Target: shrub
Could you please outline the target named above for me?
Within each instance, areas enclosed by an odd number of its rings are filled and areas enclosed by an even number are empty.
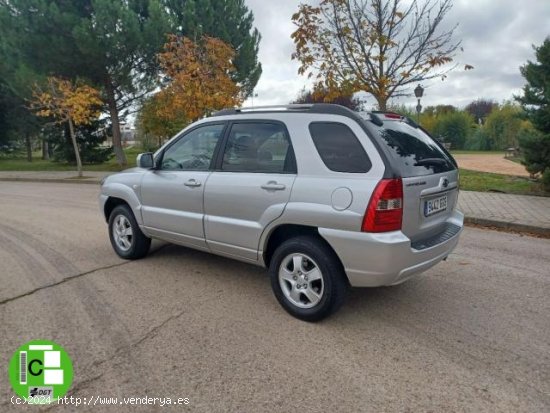
[[[490,138],[483,127],[480,127],[475,130],[475,132],[466,139],[465,147],[464,148],[468,150],[484,151],[493,150],[493,144]]]
[[[160,147],[162,143],[162,139],[155,137],[149,133],[144,133],[142,130],[138,129],[137,136],[137,140],[139,141],[141,149],[145,152],[154,152]]]
[[[504,150],[510,147],[518,147],[518,136],[521,130],[529,126],[522,120],[523,114],[521,107],[509,103],[493,110],[487,118],[483,127],[492,145],[491,149]]]
[[[542,176],[542,182],[543,186],[546,191],[550,191],[550,168],[547,167],[545,171]]]
[[[525,165],[528,172],[534,175],[541,174],[543,178],[543,183],[547,189],[550,189],[550,135],[543,134],[534,129],[525,129],[520,133],[519,140],[520,147],[522,151],[524,160],[521,162]]]
[[[456,149],[463,149],[467,139],[472,133],[474,125],[473,119],[471,115],[465,112],[448,112],[437,117],[432,133],[435,137],[451,144],[451,148]]]
[[[24,146],[23,142],[16,140],[10,140],[5,142],[0,142],[0,158],[11,158],[15,157],[20,156],[24,153],[25,146]]]
[[[76,130],[76,136],[80,151],[81,158],[83,163],[92,164],[99,164],[107,161],[113,154],[112,147],[102,147],[101,145],[104,140],[103,129],[104,125],[104,121],[94,121],[91,125],[79,126]],[[53,160],[57,162],[77,163],[70,138],[65,125],[60,126],[56,125],[47,127],[43,132],[45,138],[53,147]]]
[[[387,111],[397,113],[401,115],[409,118],[415,121],[416,122],[417,117],[416,113],[413,108],[408,107],[402,104],[400,105],[391,105],[387,107]]]

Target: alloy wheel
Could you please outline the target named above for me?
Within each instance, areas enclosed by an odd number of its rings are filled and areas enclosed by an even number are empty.
[[[288,255],[283,259],[279,268],[278,278],[281,289],[287,300],[299,308],[312,308],[320,302],[323,296],[324,290],[324,285],[323,276],[316,262],[305,254],[299,253],[293,253]]]
[[[113,221],[112,230],[114,240],[116,244],[122,251],[126,252],[131,249],[133,238],[133,231],[130,222],[125,215],[117,215]]]

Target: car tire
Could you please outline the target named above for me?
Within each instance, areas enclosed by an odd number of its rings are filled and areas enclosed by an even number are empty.
[[[339,309],[345,299],[349,284],[340,261],[334,252],[322,239],[306,236],[300,236],[288,240],[282,243],[275,251],[270,262],[269,270],[272,288],[275,296],[283,308],[290,314],[299,319],[310,322],[322,320]]]
[[[128,205],[119,205],[113,209],[109,217],[109,235],[112,246],[118,256],[124,259],[133,260],[142,258],[146,256],[149,250],[151,242],[150,238],[144,235],[140,229],[132,211]]]

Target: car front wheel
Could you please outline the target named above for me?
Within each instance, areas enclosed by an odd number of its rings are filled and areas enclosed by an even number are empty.
[[[144,257],[148,253],[151,243],[151,239],[145,236],[139,227],[129,206],[125,205],[119,205],[112,210],[109,219],[109,234],[111,243],[114,250],[121,258],[128,259],[138,259]]]

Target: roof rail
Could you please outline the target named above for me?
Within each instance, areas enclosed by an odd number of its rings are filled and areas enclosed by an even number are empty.
[[[303,112],[341,115],[349,117],[353,117],[357,116],[355,112],[341,105],[324,103],[317,103],[315,104],[294,104],[286,105],[264,106],[225,109],[212,114],[212,116],[218,116],[235,115],[248,113],[285,112],[294,112],[303,113]]]
[[[290,111],[305,111],[309,109],[314,105],[310,104],[291,104],[289,105],[280,105],[258,106],[250,107],[232,108],[224,109],[214,113],[212,116],[219,116],[239,114],[243,113],[260,112]]]

